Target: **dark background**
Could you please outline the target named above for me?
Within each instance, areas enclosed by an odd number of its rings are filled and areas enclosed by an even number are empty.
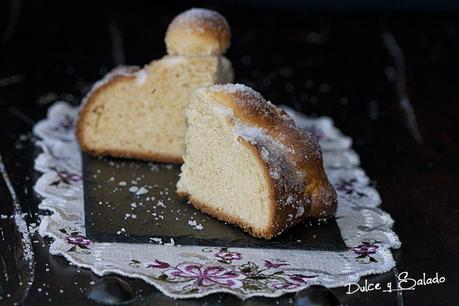
[[[31,188],[37,175],[32,168],[36,149],[30,141],[31,126],[46,115],[47,108],[56,100],[63,99],[77,105],[94,81],[118,64],[144,64],[165,54],[163,36],[169,22],[179,12],[194,6],[216,9],[228,18],[233,34],[232,45],[227,55],[232,60],[236,73],[236,81],[250,85],[276,104],[287,104],[309,115],[327,115],[333,118],[337,126],[354,139],[354,149],[360,154],[363,167],[374,181],[383,199],[383,208],[396,220],[395,229],[402,242],[402,249],[394,252],[398,271],[408,271],[411,277],[434,276],[436,272],[447,278],[443,285],[420,286],[399,296],[387,294],[365,293],[346,296],[343,289],[332,289],[342,302],[352,305],[459,305],[458,289],[459,213],[459,136],[459,22],[456,3],[444,1],[372,1],[270,1],[168,2],[142,1],[0,1],[0,141],[2,157],[28,222],[35,223],[38,200]],[[21,301],[28,305],[93,305],[85,296],[90,282],[100,279],[89,271],[69,266],[63,258],[50,256],[47,251],[47,242],[34,234],[34,281],[27,296],[19,279],[28,270],[18,260],[21,249],[11,219],[1,218],[0,305]],[[134,304],[154,305],[173,304],[181,305],[224,304],[265,305],[269,303],[294,304],[293,294],[277,299],[251,299],[245,303],[228,295],[215,295],[206,299],[173,301],[141,281],[127,279],[139,297]],[[0,214],[11,215],[14,205],[4,182],[0,181]],[[393,272],[381,277],[384,281],[393,278]]]

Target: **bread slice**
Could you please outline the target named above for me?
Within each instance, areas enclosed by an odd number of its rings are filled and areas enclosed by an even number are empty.
[[[77,137],[82,150],[94,155],[106,155],[164,162],[181,163],[185,147],[184,140],[186,125],[185,110],[191,94],[196,88],[221,83],[232,82],[233,72],[230,61],[221,55],[229,45],[230,37],[230,30],[225,18],[216,12],[202,9],[192,9],[177,16],[170,25],[166,34],[166,44],[169,54],[141,69],[135,66],[119,67],[112,71],[102,80],[96,83],[83,102],[77,122]]]
[[[187,110],[188,129],[186,133],[186,151],[177,188],[179,195],[188,197],[191,204],[197,208],[219,219],[239,226],[253,236],[269,239],[279,234],[308,217],[317,218],[327,218],[334,215],[336,208],[336,194],[324,171],[321,152],[316,138],[310,133],[297,127],[292,119],[283,111],[263,99],[261,95],[248,87],[237,84],[228,84],[199,89],[194,92]]]

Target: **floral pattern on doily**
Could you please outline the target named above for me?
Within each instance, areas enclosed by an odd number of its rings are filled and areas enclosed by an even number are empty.
[[[162,260],[156,259],[152,262],[143,263],[135,259],[131,260],[131,266],[136,268],[145,267],[153,269],[157,269],[161,274],[155,278],[159,281],[170,284],[181,284],[180,287],[183,292],[188,294],[205,292],[209,288],[225,288],[238,291],[242,294],[247,291],[264,291],[291,290],[305,285],[311,280],[319,276],[308,272],[302,273],[296,271],[288,272],[281,268],[291,265],[283,260],[271,260],[265,259],[262,266],[250,261],[245,261],[241,253],[228,250],[228,248],[222,248],[214,253],[215,257],[223,259],[216,262],[207,263],[203,264],[198,262],[184,261],[174,265]],[[241,262],[237,264],[231,264],[233,260]]]
[[[76,228],[70,227],[65,227],[58,230],[65,235],[64,239],[70,247],[67,251],[68,252],[73,252],[85,254],[90,254],[90,252],[89,248],[92,243],[93,245],[93,241],[87,238],[79,232]]]
[[[374,241],[371,242],[367,241],[363,241],[362,243],[357,246],[353,247],[352,246],[352,251],[357,255],[356,260],[361,263],[368,263],[377,262],[377,260],[373,255],[377,253],[379,248],[378,243],[380,242]]]
[[[83,191],[81,168],[81,156],[74,132],[75,120],[79,109],[64,102],[57,102],[49,109],[47,118],[36,124],[33,132],[42,139],[37,144],[44,150],[35,161],[35,169],[43,173],[35,185],[35,191],[44,198],[38,208],[51,211],[52,215],[42,215],[39,230],[40,235],[53,238],[49,252],[54,255],[62,255],[74,265],[88,268],[98,275],[116,273],[141,279],[155,286],[165,294],[175,298],[199,297],[218,292],[227,292],[244,299],[254,296],[276,297],[289,292],[295,292],[315,284],[333,287],[342,286],[350,282],[357,282],[361,276],[387,272],[395,266],[390,249],[400,247],[401,243],[392,229],[393,221],[389,214],[380,209],[381,199],[363,170],[359,166],[359,156],[350,148],[352,140],[341,133],[328,117],[310,118],[284,107],[300,127],[312,130],[318,135],[322,147],[327,175],[337,191],[338,196],[337,223],[348,250],[336,251],[269,249],[213,247],[115,243],[98,243],[85,238]]]

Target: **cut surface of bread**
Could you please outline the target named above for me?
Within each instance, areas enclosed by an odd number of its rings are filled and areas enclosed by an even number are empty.
[[[177,191],[182,196],[187,196],[191,204],[205,212],[219,219],[239,226],[253,236],[269,239],[277,235],[308,217],[324,218],[332,216],[336,209],[336,194],[324,173],[321,154],[317,141],[311,134],[296,127],[293,121],[287,114],[263,99],[261,95],[244,85],[228,84],[199,89],[194,92],[187,110],[188,128],[186,134],[186,150],[180,178],[177,184]]]
[[[175,38],[182,33],[186,41],[186,24],[191,30],[202,24],[208,25],[199,34],[188,38],[194,49],[201,44],[214,46],[211,53],[188,55],[186,45],[181,45],[175,41],[174,55],[167,55],[159,60],[154,61],[142,68],[131,66],[117,67],[102,80],[96,83],[83,102],[77,122],[77,136],[81,149],[93,155],[106,155],[155,161],[181,163],[184,150],[184,135],[186,127],[185,112],[191,93],[197,88],[214,84],[232,82],[233,73],[230,61],[221,55],[226,49],[216,49],[222,39],[217,34],[221,31],[225,31],[227,41],[225,47],[229,45],[229,28],[224,17],[213,11],[195,9],[194,13],[183,13],[171,23],[167,35]],[[224,20],[226,27],[211,27],[221,19]],[[212,40],[219,40],[218,44],[212,44]],[[169,45],[172,37],[165,41]],[[202,40],[202,34],[207,40]],[[209,24],[208,19],[214,22]]]

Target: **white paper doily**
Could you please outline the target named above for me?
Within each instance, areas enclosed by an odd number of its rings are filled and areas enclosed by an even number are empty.
[[[50,248],[51,254],[63,256],[75,265],[88,268],[98,275],[113,273],[141,279],[153,285],[170,297],[179,298],[201,297],[215,292],[227,292],[244,299],[254,296],[277,297],[288,292],[295,292],[314,284],[335,287],[358,281],[362,275],[385,273],[395,266],[390,248],[399,248],[401,244],[397,236],[392,230],[393,221],[389,214],[378,208],[381,202],[378,192],[369,185],[369,179],[359,165],[359,156],[350,148],[352,141],[337,129],[329,117],[308,118],[286,107],[283,108],[293,116],[299,126],[309,129],[319,137],[323,152],[326,171],[338,194],[337,222],[348,250],[339,252],[272,249],[238,248],[191,246],[175,246],[169,241],[159,244],[97,243],[85,238],[83,190],[81,171],[81,156],[74,132],[74,122],[79,109],[64,102],[57,102],[49,109],[47,118],[36,124],[33,132],[42,139],[37,144],[44,150],[35,161],[35,169],[43,173],[36,183],[34,190],[44,198],[38,208],[53,211],[51,215],[42,216],[39,231],[40,235],[54,238]]]

